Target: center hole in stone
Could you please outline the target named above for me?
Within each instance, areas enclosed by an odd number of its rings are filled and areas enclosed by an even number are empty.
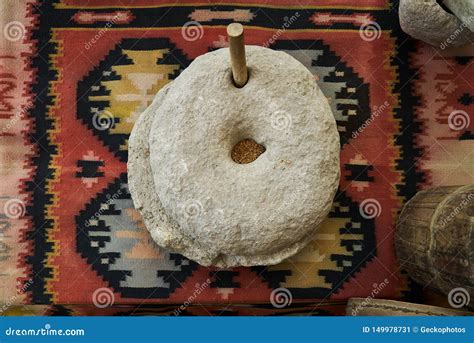
[[[233,148],[231,153],[231,157],[233,161],[239,164],[246,164],[250,163],[254,161],[262,154],[267,150],[263,145],[259,144],[252,139],[244,139],[237,143]]]

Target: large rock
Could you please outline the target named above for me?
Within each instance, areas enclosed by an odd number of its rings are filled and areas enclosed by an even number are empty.
[[[444,4],[468,27],[470,31],[474,32],[474,1],[470,0],[444,0]]]
[[[326,99],[316,84],[312,75],[303,65],[287,54],[253,46],[247,46],[247,62],[250,73],[249,82],[242,88],[236,88],[232,83],[228,49],[222,49],[200,56],[174,81],[159,92],[152,104],[141,116],[134,127],[129,143],[129,184],[135,206],[141,212],[154,240],[160,245],[182,254],[204,265],[215,265],[223,267],[275,264],[299,251],[310,241],[330,210],[339,179],[339,139],[334,118]],[[254,162],[239,165],[231,159],[231,151],[238,142],[249,138],[264,146],[265,150]]]
[[[444,49],[451,47],[457,47],[469,44],[474,42],[474,35],[463,22],[454,15],[447,12],[438,4],[436,0],[400,0],[399,13],[400,23],[403,30],[414,38],[419,39],[439,48]]]

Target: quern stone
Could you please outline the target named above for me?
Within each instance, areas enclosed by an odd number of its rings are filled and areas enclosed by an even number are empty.
[[[467,26],[470,30],[474,32],[474,1],[460,0],[444,0],[444,4]]]
[[[299,251],[311,240],[330,210],[339,180],[339,138],[334,118],[329,105],[310,72],[299,62],[288,54],[254,46],[245,46],[250,78],[244,87],[236,88],[232,81],[228,49],[222,49],[200,56],[175,80],[160,91],[153,102],[136,123],[129,140],[129,186],[135,206],[142,214],[145,223],[153,238],[159,245],[179,253],[201,264],[225,267],[275,264]],[[234,146],[245,139],[251,139],[266,149],[252,162],[243,164],[236,163],[231,156]]]
[[[403,30],[412,37],[419,39],[439,48],[458,47],[469,44],[474,41],[474,33],[458,18],[454,15],[449,13],[440,6],[436,0],[400,0],[399,13],[400,24]]]

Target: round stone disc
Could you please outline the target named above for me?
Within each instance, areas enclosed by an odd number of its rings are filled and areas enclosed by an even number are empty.
[[[135,125],[129,140],[129,184],[135,206],[142,213],[147,227],[157,243],[202,264],[225,267],[275,264],[299,251],[311,240],[330,210],[339,180],[339,137],[330,107],[311,74],[303,65],[288,54],[254,46],[245,46],[250,78],[244,87],[238,89],[232,82],[228,49],[220,49],[197,58],[177,79],[160,90],[152,104],[141,116]],[[237,143],[250,139],[263,147],[254,161],[240,165],[232,159],[232,152]]]

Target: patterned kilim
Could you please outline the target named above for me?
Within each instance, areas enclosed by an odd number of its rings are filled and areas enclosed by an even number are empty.
[[[1,1],[0,90],[1,215],[0,222],[0,301],[11,313],[73,314],[342,314],[345,301],[352,296],[420,299],[397,264],[393,242],[396,219],[402,205],[418,191],[431,185],[472,184],[474,168],[473,67],[472,57],[445,58],[433,48],[409,38],[399,29],[397,3],[386,0],[185,0],[44,0]],[[149,105],[157,91],[178,76],[196,57],[227,45],[225,26],[235,21],[246,25],[246,43],[286,51],[309,69],[331,104],[341,138],[341,180],[332,211],[310,244],[298,254],[275,266],[223,270],[203,267],[175,253],[155,246],[134,207],[127,186],[127,139],[138,116]]]

